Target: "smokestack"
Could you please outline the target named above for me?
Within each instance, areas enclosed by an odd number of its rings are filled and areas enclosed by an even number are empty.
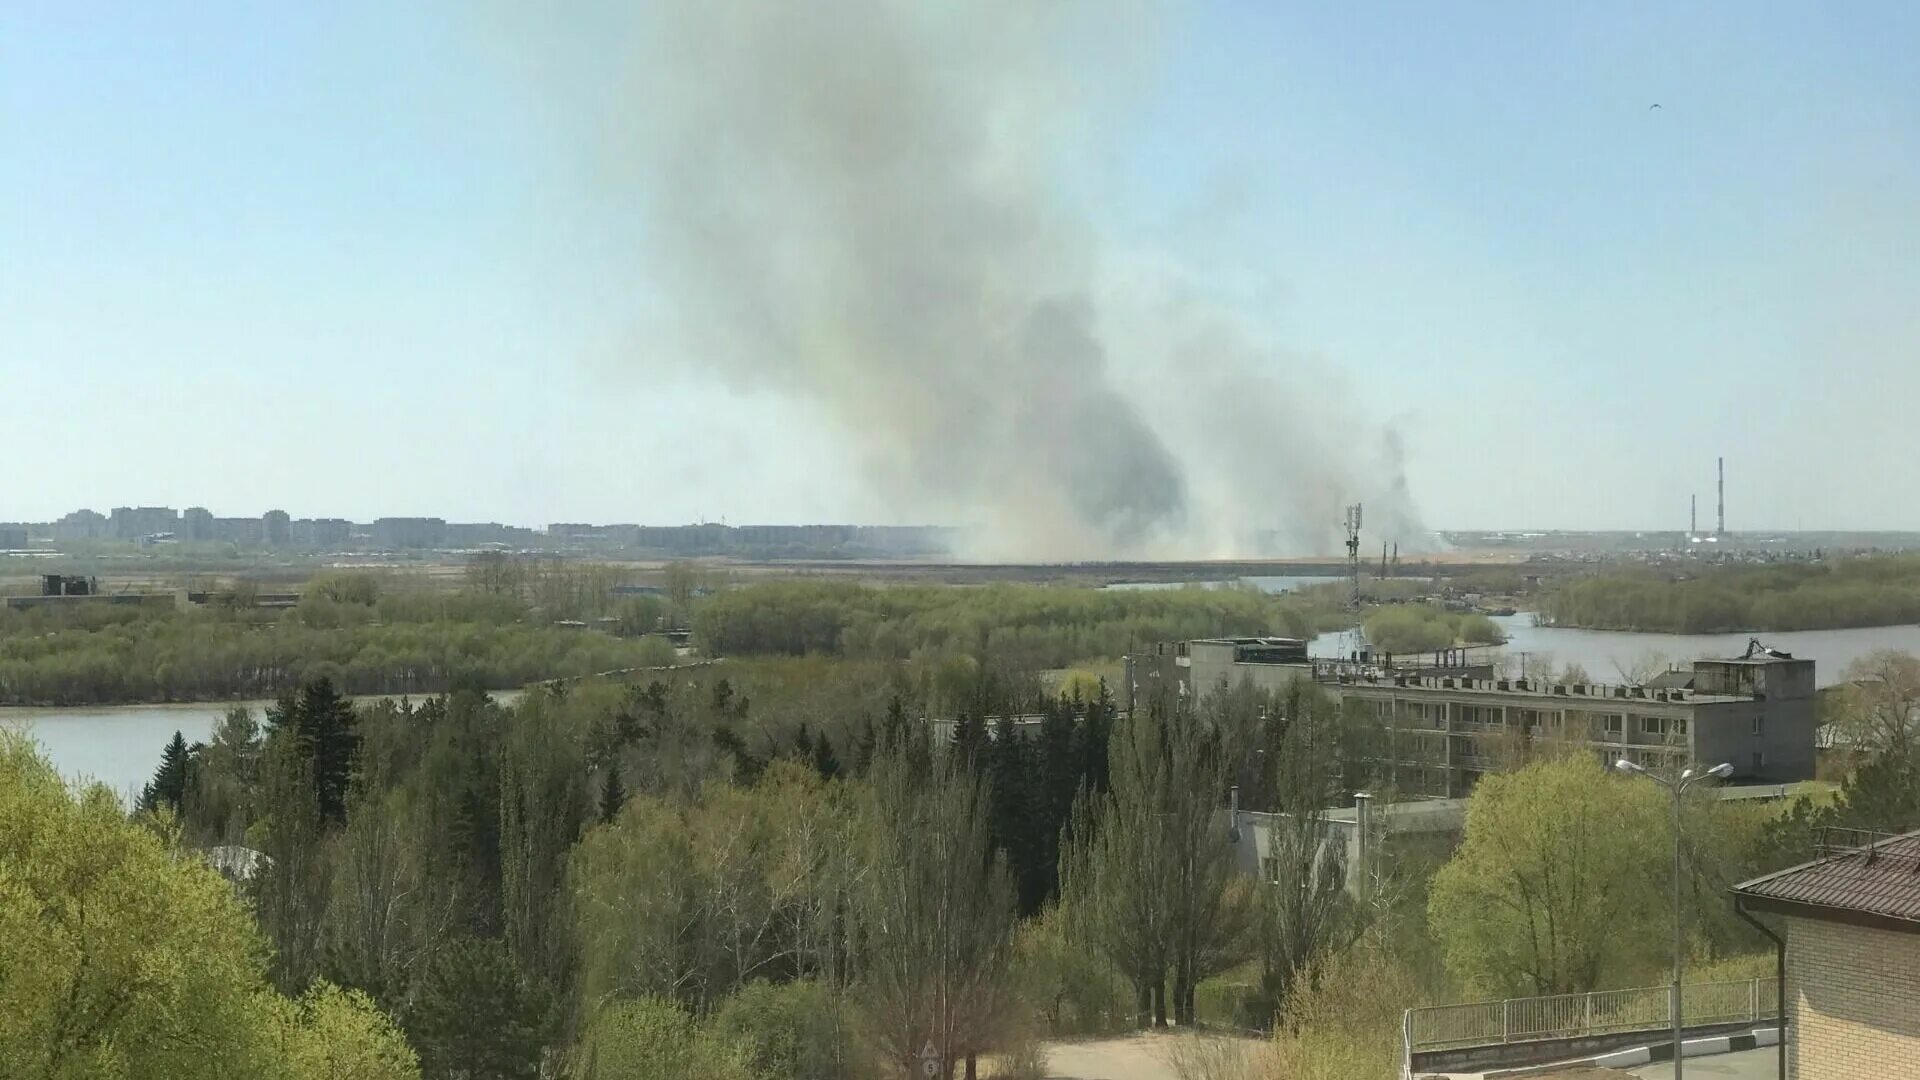
[[[1697,525],[1697,494],[1690,496],[1690,512],[1688,536],[1690,539],[1698,534]]]
[[[1725,533],[1724,472],[1724,457],[1719,457],[1718,462],[1718,499],[1716,537],[1724,537]]]

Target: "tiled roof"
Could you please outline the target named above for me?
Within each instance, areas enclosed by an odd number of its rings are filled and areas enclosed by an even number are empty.
[[[1858,833],[1852,830],[1828,830],[1821,858],[1737,885],[1734,892],[1773,910],[1793,910],[1811,917],[1865,916],[1876,922],[1909,923],[1920,932],[1920,831],[1902,835]]]

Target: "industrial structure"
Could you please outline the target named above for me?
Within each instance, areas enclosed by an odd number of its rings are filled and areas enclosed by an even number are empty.
[[[1279,690],[1298,678],[1311,680],[1341,702],[1351,717],[1374,724],[1384,779],[1409,796],[1454,797],[1466,795],[1482,776],[1546,745],[1577,748],[1608,764],[1623,758],[1654,770],[1697,761],[1730,762],[1740,781],[1786,783],[1814,777],[1816,720],[1814,662],[1752,643],[1739,658],[1701,659],[1635,686],[1497,678],[1493,663],[1465,647],[1411,658],[1365,652],[1340,660],[1310,658],[1304,641],[1276,638],[1229,638],[1172,643],[1126,657],[1121,702],[1129,710],[1161,693],[1187,698],[1246,681],[1260,689]]]

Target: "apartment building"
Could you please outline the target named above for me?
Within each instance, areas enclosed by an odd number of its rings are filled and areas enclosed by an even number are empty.
[[[1355,721],[1374,725],[1386,780],[1403,794],[1452,798],[1466,795],[1480,777],[1548,744],[1590,752],[1605,763],[1622,757],[1652,769],[1673,769],[1689,763],[1731,763],[1738,781],[1786,783],[1814,777],[1815,664],[1753,643],[1740,658],[1703,659],[1637,686],[1497,678],[1490,660],[1477,662],[1467,649],[1409,658],[1361,655],[1347,660],[1312,659],[1303,641],[1273,638],[1235,638],[1176,643],[1127,658],[1122,697],[1126,707],[1162,692],[1184,697],[1245,680],[1262,689],[1278,689],[1297,678],[1311,679],[1343,703]]]

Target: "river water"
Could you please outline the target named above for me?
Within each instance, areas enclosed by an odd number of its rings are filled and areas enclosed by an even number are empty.
[[[1493,651],[1497,657],[1516,658],[1523,653],[1549,660],[1556,670],[1574,662],[1598,682],[1620,681],[1622,669],[1632,670],[1651,654],[1680,665],[1699,657],[1739,656],[1750,637],[1816,663],[1816,679],[1822,687],[1838,682],[1847,664],[1877,649],[1895,649],[1920,654],[1920,625],[1831,630],[1695,635],[1599,631],[1534,626],[1531,613],[1493,617],[1509,637],[1508,645]],[[177,729],[189,742],[207,739],[232,702],[71,708],[0,707],[0,724],[25,729],[37,740],[57,767],[70,778],[99,780],[126,798],[150,779],[163,747]],[[1350,633],[1323,634],[1310,645],[1314,656],[1338,657],[1354,648]],[[266,702],[245,703],[259,715]],[[508,691],[495,696],[510,701],[518,692]]]
[[[207,740],[227,711],[239,705],[249,708],[262,723],[268,701],[232,702],[72,707],[0,707],[0,726],[24,731],[39,744],[48,758],[69,779],[102,782],[129,804],[153,775],[163,748],[177,730],[189,743]],[[492,696],[506,704],[518,698],[521,691],[500,691]]]

